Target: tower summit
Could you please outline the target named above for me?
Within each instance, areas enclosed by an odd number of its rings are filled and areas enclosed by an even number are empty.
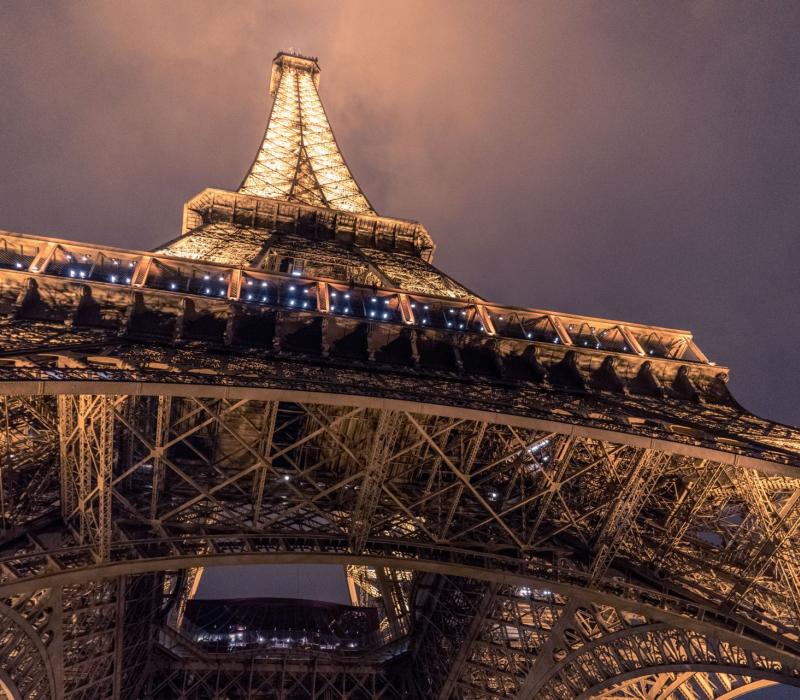
[[[239,192],[276,199],[296,202],[359,214],[375,214],[374,210],[352,175],[339,149],[318,94],[320,70],[317,59],[281,52],[274,58],[270,83],[270,93],[274,99],[262,144],[251,167],[239,188]]]
[[[152,252],[0,231],[0,700],[209,700],[213,699],[458,700],[729,699],[772,683],[800,684],[800,430],[759,418],[738,405],[727,389],[728,370],[708,361],[687,331],[496,303],[478,296],[432,265],[433,241],[421,223],[376,215],[344,163],[319,100],[317,60],[282,52],[272,64],[273,106],[261,148],[239,191],[208,188],[186,202],[180,234]],[[331,564],[346,567],[353,605],[268,599],[191,601],[203,566]],[[265,575],[281,576],[286,568],[272,565]]]

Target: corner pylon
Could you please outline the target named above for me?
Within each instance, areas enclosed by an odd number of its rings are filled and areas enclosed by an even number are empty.
[[[374,214],[374,210],[355,180],[340,152],[317,91],[320,71],[317,59],[281,52],[274,58],[269,91],[274,99],[263,142],[251,167],[238,190],[243,193],[275,199],[291,201],[360,214]]]

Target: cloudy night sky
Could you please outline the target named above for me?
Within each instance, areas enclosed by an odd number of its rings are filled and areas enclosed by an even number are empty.
[[[267,88],[272,57],[283,48],[318,56],[322,70],[320,92],[343,153],[361,186],[380,214],[420,220],[438,243],[436,264],[482,296],[500,302],[689,329],[710,359],[732,368],[731,390],[755,414],[800,425],[800,273],[800,2],[474,2],[332,3],[196,2],[12,2],[4,5],[0,22],[0,228],[149,250],[179,233],[182,203],[207,186],[236,189],[260,143],[270,103]],[[755,697],[798,697],[774,692]]]

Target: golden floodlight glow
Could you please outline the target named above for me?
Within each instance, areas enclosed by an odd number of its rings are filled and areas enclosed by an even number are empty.
[[[375,214],[374,210],[354,179],[340,152],[317,91],[319,69],[316,60],[280,53],[274,61],[271,88],[274,100],[263,142],[254,162],[240,187],[239,192],[274,199],[280,199],[346,211],[358,214]]]

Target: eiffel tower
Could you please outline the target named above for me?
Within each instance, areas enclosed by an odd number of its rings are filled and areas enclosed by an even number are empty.
[[[689,332],[494,303],[469,290],[433,265],[434,239],[420,223],[377,215],[340,153],[319,98],[318,60],[280,52],[273,62],[270,89],[274,100],[262,144],[238,191],[206,189],[185,204],[181,235],[150,252],[0,231],[0,380],[2,387],[0,478],[0,698],[15,699],[347,699],[378,698],[723,700],[777,683],[800,687],[800,431],[756,417],[737,403],[726,387],[729,371],[706,359]],[[276,599],[200,600],[194,595],[205,567],[263,564],[265,576],[280,577],[288,565],[335,564],[346,572],[352,604]]]

